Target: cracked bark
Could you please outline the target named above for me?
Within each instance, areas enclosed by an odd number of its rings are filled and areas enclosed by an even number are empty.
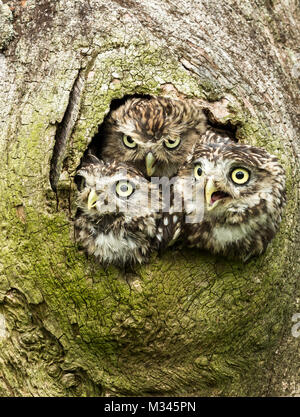
[[[16,396],[147,395],[299,395],[299,338],[292,336],[292,316],[299,311],[299,210],[298,193],[299,169],[299,9],[294,1],[157,1],[66,1],[0,1],[0,43],[1,203],[0,316],[0,395]],[[78,251],[73,241],[74,189],[73,176],[80,159],[109,109],[112,100],[135,93],[176,97],[198,97],[208,109],[212,122],[231,127],[239,141],[261,146],[278,155],[286,169],[288,181],[288,204],[281,230],[265,255],[244,265],[192,250],[172,249],[129,275],[112,267],[104,270]],[[50,169],[53,165],[52,186],[56,187],[57,199],[50,186]],[[72,88],[78,84],[78,73],[82,79],[82,89]]]

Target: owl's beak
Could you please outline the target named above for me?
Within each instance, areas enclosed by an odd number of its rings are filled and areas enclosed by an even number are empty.
[[[153,154],[152,152],[148,152],[145,159],[146,169],[147,175],[150,177],[154,174],[155,170],[155,166],[156,159]]]
[[[88,199],[88,205],[87,203],[88,210],[89,210],[96,205],[97,199],[98,201],[98,196],[95,191],[95,190],[92,189],[89,194]]]
[[[211,210],[223,199],[230,196],[229,194],[217,188],[216,187],[214,182],[213,179],[209,178],[206,184],[205,191],[205,197],[207,205],[207,210],[209,211]]]

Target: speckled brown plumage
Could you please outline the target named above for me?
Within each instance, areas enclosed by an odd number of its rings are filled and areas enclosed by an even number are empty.
[[[261,254],[275,235],[281,221],[283,208],[285,204],[285,177],[284,170],[276,158],[263,149],[246,145],[237,144],[230,141],[224,143],[216,141],[203,143],[199,141],[185,164],[179,171],[179,177],[190,177],[194,178],[193,194],[201,193],[205,196],[202,221],[194,223],[184,223],[184,228],[182,236],[187,245],[194,246],[225,255],[236,256],[246,259],[252,256]],[[196,212],[197,207],[191,203],[188,212],[189,216]],[[238,184],[234,181],[244,181],[247,179],[245,183]],[[198,172],[202,173],[198,177]]]

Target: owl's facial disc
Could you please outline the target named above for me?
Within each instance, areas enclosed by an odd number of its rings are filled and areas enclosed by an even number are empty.
[[[226,198],[230,197],[231,196],[227,193],[223,191],[218,189],[215,185],[213,179],[209,178],[206,184],[205,189],[205,195],[207,206],[207,210],[209,211],[215,208],[220,202]]]

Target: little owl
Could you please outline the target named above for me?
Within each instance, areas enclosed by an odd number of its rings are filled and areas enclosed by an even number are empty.
[[[152,98],[136,98],[128,99],[125,103],[110,113],[104,124],[103,137],[99,138],[102,142],[97,144],[97,156],[108,162],[115,159],[133,166],[142,172],[145,177],[155,176],[160,177],[165,176],[169,177],[174,175],[187,156],[196,140],[205,130],[205,116],[200,106],[196,101],[190,100],[183,101],[160,97]]]
[[[262,254],[280,226],[285,200],[285,176],[284,171],[277,158],[271,155],[265,150],[251,146],[233,143],[229,141],[221,142],[208,140],[203,143],[198,142],[194,148],[193,152],[179,171],[178,176],[179,181],[183,178],[192,179],[193,183],[191,184],[192,196],[186,202],[185,210],[190,222],[184,221],[182,237],[188,246],[196,246],[217,253],[230,256],[234,255],[246,260],[252,256]],[[195,197],[203,195],[202,204]]]

